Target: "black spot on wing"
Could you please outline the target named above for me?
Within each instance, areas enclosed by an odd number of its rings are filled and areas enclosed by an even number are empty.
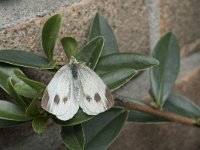
[[[101,98],[99,94],[97,93],[95,93],[94,99],[97,103],[101,101]]]
[[[54,103],[59,104],[60,100],[60,98],[57,94],[54,98]]]

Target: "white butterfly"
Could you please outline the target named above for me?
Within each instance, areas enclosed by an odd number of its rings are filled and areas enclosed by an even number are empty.
[[[112,107],[114,103],[113,98],[110,92],[105,84],[99,76],[92,70],[88,67],[83,64],[77,62],[73,56],[68,64],[59,69],[50,82],[47,87],[44,93],[41,104],[43,109],[44,109],[50,113],[54,114],[58,119],[63,120],[68,120],[74,116],[77,112],[80,106],[85,113],[89,115],[96,115],[107,110]]]

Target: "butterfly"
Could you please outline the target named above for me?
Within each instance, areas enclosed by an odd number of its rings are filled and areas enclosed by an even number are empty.
[[[107,110],[113,106],[114,102],[111,92],[101,78],[91,69],[84,64],[79,62],[72,56],[69,64],[65,65],[58,70],[44,91],[41,103],[42,108],[48,112],[55,115],[58,119],[66,121],[72,118],[77,112],[80,106],[84,112],[89,115],[96,115]]]

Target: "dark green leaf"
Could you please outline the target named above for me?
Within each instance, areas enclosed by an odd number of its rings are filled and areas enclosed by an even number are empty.
[[[177,39],[176,39],[175,35],[171,33],[168,33],[162,37],[157,44],[152,54],[160,63],[160,65],[155,67],[150,70],[151,90],[151,94],[153,97],[156,103],[161,107],[163,106],[169,95],[176,80],[179,71],[180,57],[180,50]]]
[[[116,138],[120,132],[127,118],[128,114],[128,112],[119,108],[113,108],[103,113],[96,116],[92,119],[84,123],[83,122],[83,126],[85,137],[85,150],[99,150],[106,149]]]
[[[86,114],[81,110],[83,109],[79,109],[76,115],[71,119],[67,121],[62,121],[58,119],[55,117],[52,118],[54,122],[60,125],[65,126],[70,126],[82,123],[86,121],[87,121],[93,117],[94,116],[90,116]]]
[[[53,61],[54,53],[54,49],[57,38],[59,32],[61,21],[61,16],[58,14],[55,15],[49,18],[46,22],[43,27],[42,34],[42,45],[45,53],[50,63],[51,62]]]
[[[48,121],[48,117],[44,116],[40,116],[42,117],[35,118],[32,122],[32,126],[34,130],[37,134],[42,134],[46,126]]]
[[[77,42],[74,38],[70,37],[65,37],[61,39],[61,43],[67,56],[70,58],[71,56],[75,56],[78,52],[78,46]]]
[[[137,70],[143,70],[148,68],[159,64],[159,62],[155,59],[153,57],[141,55],[142,54],[128,53],[115,53],[117,54],[113,54],[107,55],[105,56],[100,58],[95,70],[95,71],[100,72],[107,72],[123,68],[131,68]]]
[[[132,110],[129,112],[128,121],[136,123],[140,123],[144,124],[143,123],[147,124],[162,123],[166,122],[168,121],[163,118],[152,115],[147,113],[135,111]]]
[[[64,144],[69,148],[73,150],[83,150],[84,148],[84,135],[83,130],[81,124],[73,126],[66,126],[62,127],[61,134]]]
[[[38,106],[40,104],[38,104],[40,99],[41,99],[42,92],[41,92],[36,96],[35,97],[32,101],[31,103],[26,110],[26,115],[31,118],[33,118],[39,116],[41,113]]]
[[[136,73],[137,72],[133,69],[129,68],[124,68],[126,69],[120,69],[110,72],[106,73],[102,75],[100,75],[100,76],[105,83],[111,91],[113,91],[117,89],[129,81]]]
[[[6,63],[9,64],[16,66],[19,66],[28,68],[45,69],[50,69],[54,68],[55,64],[55,62],[51,62],[51,64],[49,64],[48,60],[45,58],[41,56],[39,56],[29,52],[17,50],[1,50],[0,53],[0,62]]]
[[[98,61],[102,51],[104,45],[104,41],[102,37],[96,37],[96,38],[92,40],[84,46],[81,50],[76,56],[77,60],[84,62],[92,69],[94,69]]]
[[[26,116],[24,112],[22,111],[20,107],[19,107],[13,103],[3,100],[0,100],[0,119],[10,120],[15,121],[25,121],[29,120]]]
[[[17,121],[8,120],[0,119],[0,128],[6,128],[15,126],[24,124],[25,123],[27,122],[19,121],[21,122]]]
[[[113,32],[106,19],[99,13],[98,12],[94,18],[93,22],[91,26],[88,41],[89,39],[89,41],[98,36],[103,36],[105,40],[105,44],[101,55],[103,56],[106,55],[113,53],[117,53],[119,52],[118,48],[117,41]]]
[[[185,97],[180,95],[174,94],[176,93],[171,93],[171,95],[170,95],[165,103],[164,108],[164,110],[180,115],[186,116],[187,117],[191,117],[195,118],[200,117],[200,107],[192,102],[192,101]]]

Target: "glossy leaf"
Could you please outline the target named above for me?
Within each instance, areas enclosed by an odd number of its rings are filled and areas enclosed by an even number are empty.
[[[84,135],[83,130],[81,124],[73,126],[63,126],[61,132],[61,136],[64,143],[69,149],[76,150],[83,150],[84,148]]]
[[[35,90],[22,81],[20,81],[16,83],[15,82],[14,86],[13,86],[16,91],[18,95],[25,96],[23,97],[30,98],[31,99],[35,97],[36,94],[37,96],[37,94],[36,90]]]
[[[84,123],[83,122],[83,126],[85,137],[85,150],[94,150],[92,149],[99,150],[106,149],[116,138],[120,132],[123,126],[126,121],[128,114],[128,112],[119,108],[113,108],[103,113],[96,116],[92,119]]]
[[[76,56],[77,60],[80,61],[87,63],[85,64],[87,65],[92,69],[94,69],[98,61],[100,56],[103,49],[104,43],[104,41],[102,37],[97,37],[95,38],[85,45]]]
[[[114,54],[107,55],[105,56],[100,58],[95,70],[98,72],[103,72],[101,71],[107,72],[123,68],[131,68],[135,70],[143,70],[159,64],[159,62],[155,59],[152,57],[139,54],[131,53],[116,53]]]
[[[133,69],[129,68],[124,68],[126,69],[120,69],[110,72],[106,73],[102,75],[100,75],[100,76],[105,83],[111,91],[113,91],[117,89],[129,81],[137,72]]]
[[[151,94],[153,97],[156,103],[161,107],[163,106],[169,95],[176,80],[179,71],[180,59],[180,50],[177,39],[176,39],[175,35],[171,33],[168,33],[162,37],[157,44],[154,50],[153,51],[152,56],[156,58],[160,63],[161,64],[155,67],[150,70],[151,90]]]
[[[41,56],[36,55],[30,52],[23,51],[19,50],[1,50],[0,53],[0,62],[6,63],[9,64],[16,66],[24,67],[28,68],[45,69],[50,69],[54,68],[55,64],[55,62],[49,63],[47,59]]]
[[[32,122],[32,126],[34,130],[37,134],[42,134],[46,126],[48,121],[48,117],[44,116],[39,117],[35,118]]]
[[[99,13],[98,12],[95,16],[90,29],[88,41],[90,41],[94,38],[98,36],[103,36],[103,37],[105,40],[105,44],[101,55],[103,56],[106,55],[113,53],[117,53],[119,52],[116,38],[110,26],[105,18]]]
[[[77,42],[74,38],[70,37],[65,37],[61,39],[61,43],[63,47],[65,52],[70,59],[71,56],[75,56],[78,52],[78,46]]]
[[[43,27],[42,34],[42,43],[43,49],[50,63],[51,62],[53,61],[54,53],[54,49],[58,35],[60,27],[61,21],[61,16],[58,14],[55,15],[49,18],[46,22]]]
[[[21,108],[13,103],[3,100],[0,100],[0,119],[10,120],[15,121],[25,121],[29,120],[26,116],[24,112]]]
[[[22,106],[20,107],[24,109],[28,106],[27,105],[22,98],[17,92],[14,87],[14,82],[13,84],[14,80],[11,79],[13,78],[8,78],[7,83],[7,85],[9,93],[13,99],[13,100],[17,105]]]
[[[39,92],[45,89],[46,85],[43,84],[43,83],[35,81],[30,79],[25,76],[21,76],[17,75],[17,77],[23,81],[25,82],[23,83],[25,83],[38,92]]]
[[[200,107],[187,98],[183,96],[173,93],[172,92],[165,103],[164,108],[164,110],[180,115],[184,115],[183,116],[196,118],[200,117]]]
[[[58,119],[54,116],[52,117],[54,118],[52,118],[54,122],[62,126],[70,126],[79,124],[89,120],[94,117],[92,116],[90,116],[86,114],[81,110],[83,109],[79,109],[75,116],[71,119],[67,121],[62,121]]]
[[[23,74],[23,73],[19,68],[13,67],[9,65],[2,65],[1,63],[0,68],[0,78],[1,76],[0,83],[0,88],[2,88],[6,93],[10,94],[9,91],[7,82],[8,80],[8,78],[12,77],[12,78],[15,82],[19,82],[20,80],[16,77],[15,73],[18,72],[19,74]]]

